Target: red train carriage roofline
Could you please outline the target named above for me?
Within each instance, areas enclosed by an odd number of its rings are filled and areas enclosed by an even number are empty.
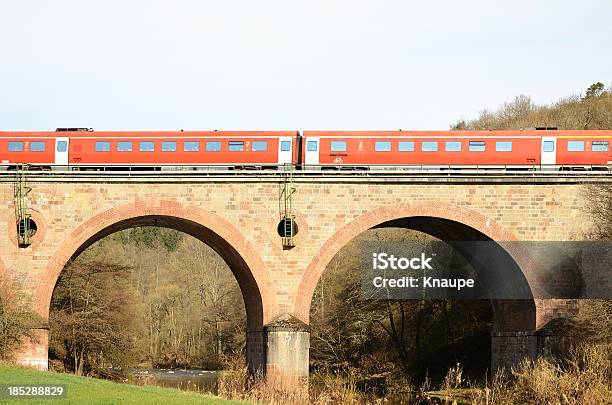
[[[531,129],[529,130],[468,130],[426,131],[322,131],[303,131],[303,137],[321,137],[326,138],[333,137],[342,138],[361,137],[365,138],[370,137],[386,137],[390,138],[409,137],[453,138],[468,137],[534,137],[549,136],[566,137],[586,136],[591,137],[595,136],[612,137],[612,130],[539,130]]]
[[[89,130],[69,131],[0,131],[0,137],[4,138],[41,137],[47,138],[66,137],[92,138],[105,137],[128,137],[132,138],[163,137],[179,138],[184,137],[269,137],[292,136],[333,137],[458,137],[470,136],[485,137],[508,136],[514,137],[553,136],[561,137],[584,136],[612,136],[612,130],[530,130],[461,130],[453,131],[449,130],[435,131],[385,131],[381,130],[369,131],[360,130],[356,131],[319,130],[313,131],[309,130],[303,131],[294,130],[290,131],[281,130],[277,131],[248,131],[244,130],[234,131],[122,131],[102,131],[98,132]]]
[[[24,131],[0,131],[0,138],[55,138],[59,137],[82,138],[187,138],[192,137],[196,138],[207,137],[233,137],[237,138],[274,137],[293,137],[298,135],[299,131],[244,131],[239,131],[102,131],[98,132],[94,131],[62,131],[58,132]]]

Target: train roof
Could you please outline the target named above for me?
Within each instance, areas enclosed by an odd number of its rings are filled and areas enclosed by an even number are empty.
[[[303,135],[309,137],[341,137],[345,138],[356,137],[382,137],[386,138],[403,137],[503,137],[578,136],[585,136],[612,137],[612,130],[492,130],[488,131],[462,130],[430,131],[405,131],[401,130],[389,131],[308,131],[303,131]],[[171,138],[198,137],[234,137],[238,138],[259,137],[275,137],[296,136],[300,131],[102,131],[80,130],[71,131],[0,131],[0,138],[9,138],[46,137],[50,138],[61,137],[96,138],[107,137],[111,138],[132,137],[145,138],[149,137],[154,138],[166,137]]]
[[[397,137],[464,137],[468,136],[487,137],[497,137],[502,136],[515,137],[554,136],[607,136],[612,137],[612,130],[458,130],[436,131],[407,131],[400,130],[396,131],[304,131],[302,135],[312,137],[384,137],[388,138]]]
[[[237,138],[254,136],[259,137],[269,137],[296,136],[299,131],[99,131],[83,130],[81,131],[30,131],[0,132],[0,137],[12,137],[16,138],[25,137],[50,137],[48,138],[61,137],[97,138],[106,137],[134,137],[145,138],[150,137],[155,138],[164,137],[171,138],[194,137],[235,137]]]

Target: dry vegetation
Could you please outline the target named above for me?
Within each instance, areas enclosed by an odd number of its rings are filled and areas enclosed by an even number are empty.
[[[611,345],[583,345],[575,347],[564,361],[557,361],[545,358],[540,358],[535,361],[524,361],[517,370],[513,370],[510,376],[499,375],[484,387],[473,389],[471,395],[471,402],[475,404],[569,404],[575,405],[590,404],[607,404],[612,403],[612,358]]]
[[[245,371],[226,374],[220,379],[219,394],[225,398],[265,404],[313,404],[317,405],[330,404],[447,404],[468,403],[480,405],[546,404],[557,405],[596,405],[612,403],[612,354],[610,345],[587,345],[575,346],[564,360],[541,358],[534,361],[526,360],[517,368],[506,373],[498,373],[489,381],[475,383],[464,377],[462,367],[458,364],[450,368],[441,384],[436,388],[427,377],[420,386],[413,386],[405,381],[400,390],[383,397],[359,389],[359,377],[353,373],[337,374],[318,374],[311,376],[310,392],[287,393],[267,384],[262,380],[252,383]]]
[[[458,130],[514,130],[541,127],[555,127],[559,129],[612,129],[612,87],[606,87],[599,82],[590,86],[583,95],[574,95],[558,101],[550,105],[539,106],[533,103],[530,97],[523,95],[516,97],[514,101],[505,104],[495,111],[483,110],[477,119],[471,120],[460,120],[450,128]]]

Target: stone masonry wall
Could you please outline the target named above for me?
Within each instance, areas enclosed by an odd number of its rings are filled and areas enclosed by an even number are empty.
[[[0,183],[0,225],[0,262],[0,267],[19,281],[32,306],[46,319],[51,295],[58,275],[66,261],[79,247],[87,235],[92,235],[117,219],[143,215],[179,215],[195,221],[219,234],[242,254],[253,272],[260,292],[252,292],[264,303],[263,324],[282,314],[291,314],[307,324],[312,293],[327,262],[351,239],[364,230],[384,221],[405,216],[436,216],[464,223],[497,240],[566,240],[578,237],[590,223],[583,198],[583,186],[579,184],[534,184],[376,183],[351,183],[296,180],[293,202],[299,228],[295,249],[283,250],[276,228],[280,219],[278,182],[217,182],[210,180],[190,183],[87,182],[83,183],[62,181],[31,182],[30,204],[38,229],[31,247],[24,249],[17,248],[14,227],[13,187],[10,182]],[[555,313],[555,302],[538,305],[539,324],[548,319],[544,312]]]

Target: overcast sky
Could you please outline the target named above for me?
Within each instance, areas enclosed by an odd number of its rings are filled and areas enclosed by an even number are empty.
[[[53,130],[57,127],[84,126],[98,130],[315,129],[446,129],[459,118],[475,118],[482,108],[494,108],[520,94],[530,95],[537,103],[548,103],[566,95],[582,93],[592,82],[612,83],[612,1],[517,0],[495,1],[341,1],[335,0],[285,1],[151,1],[52,1],[0,0],[0,130]]]

